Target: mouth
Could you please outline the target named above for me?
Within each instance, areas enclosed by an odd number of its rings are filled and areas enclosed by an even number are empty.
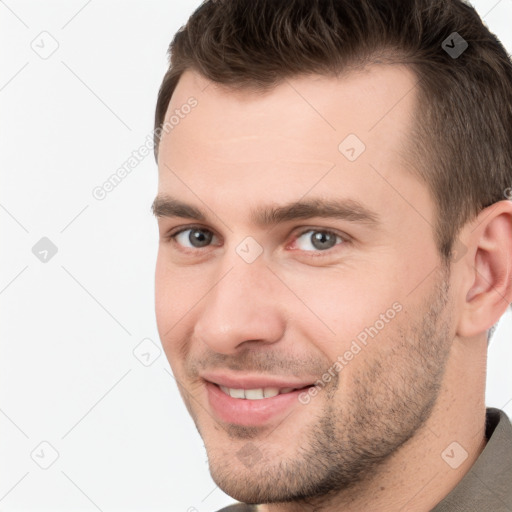
[[[223,422],[233,424],[245,426],[260,426],[277,422],[287,416],[297,407],[304,407],[299,400],[299,395],[314,385],[313,383],[265,381],[260,378],[250,379],[252,378],[237,379],[225,377],[212,377],[212,381],[205,379],[205,383],[209,405],[214,417]]]
[[[251,400],[259,400],[274,397],[283,394],[287,394],[297,390],[306,389],[308,386],[301,388],[295,388],[289,387],[283,388],[271,387],[247,389],[239,388],[231,388],[224,386],[219,386],[220,389],[227,395],[233,398]]]

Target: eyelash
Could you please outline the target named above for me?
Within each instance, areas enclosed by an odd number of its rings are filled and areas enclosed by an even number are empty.
[[[351,241],[346,235],[342,235],[332,230],[321,228],[308,227],[303,229],[294,236],[294,241],[309,232],[319,232],[331,234],[340,239],[342,241],[331,248],[322,251],[318,250],[314,251],[298,250],[300,251],[314,257],[319,257],[332,255],[332,253],[338,246],[347,244]],[[215,234],[209,229],[199,225],[193,225],[177,229],[176,231],[171,230],[165,237],[165,240],[172,242],[173,244],[178,245],[183,252],[188,253],[194,253],[201,250],[201,248],[190,248],[181,246],[176,240],[176,237],[181,233],[190,230],[195,230],[195,229],[209,232]]]

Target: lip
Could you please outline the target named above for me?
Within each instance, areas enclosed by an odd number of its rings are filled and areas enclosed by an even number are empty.
[[[215,417],[224,422],[244,426],[262,426],[271,422],[276,422],[286,417],[294,407],[303,407],[298,398],[300,394],[304,392],[303,388],[287,393],[278,395],[274,397],[257,400],[243,399],[234,398],[224,393],[217,384],[209,381],[205,381],[209,405]],[[253,389],[259,387],[296,387],[294,386],[284,386],[278,385],[261,386],[252,386]],[[236,389],[244,388],[243,385]],[[245,388],[251,389],[251,385]]]
[[[257,375],[244,374],[239,376],[225,373],[220,374],[216,373],[207,373],[200,375],[204,380],[222,386],[234,389],[256,389],[268,387],[273,387],[281,389],[286,388],[303,388],[314,384],[316,379],[312,379],[308,381],[288,378],[268,377]]]

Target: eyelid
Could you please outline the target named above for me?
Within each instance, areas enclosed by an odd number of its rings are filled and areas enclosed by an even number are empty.
[[[168,237],[174,236],[184,231],[192,229],[196,229],[200,230],[209,231],[215,234],[215,232],[210,228],[204,225],[192,224],[193,225],[179,226],[171,229],[167,232],[165,236]]]

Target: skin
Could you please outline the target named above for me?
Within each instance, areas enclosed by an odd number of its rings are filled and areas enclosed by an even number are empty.
[[[333,510],[429,511],[455,487],[484,448],[486,331],[498,320],[511,300],[512,208],[510,201],[497,202],[464,226],[458,238],[467,251],[444,267],[434,241],[435,208],[427,186],[412,174],[399,153],[406,143],[416,107],[415,76],[405,67],[376,65],[338,78],[314,76],[289,79],[268,92],[230,91],[189,70],[182,76],[170,102],[167,118],[193,95],[199,103],[174,129],[162,137],[159,152],[158,195],[170,195],[206,211],[207,222],[178,217],[158,217],[160,240],[156,269],[155,300],[158,331],[183,399],[206,445],[212,477],[225,492],[241,501],[260,504],[258,511]],[[202,372],[214,369],[253,375],[294,376],[315,382],[349,349],[354,338],[396,303],[402,308],[306,405],[296,402],[288,416],[255,428],[219,421],[209,404]],[[251,223],[250,209],[311,198],[357,200],[378,215],[378,225],[320,217],[283,222],[269,229]],[[193,248],[186,232],[173,240],[168,233],[195,225],[214,235],[209,246]],[[337,148],[348,134],[356,134],[367,149],[352,163]],[[248,235],[254,238],[264,251],[251,264],[243,260],[235,249]],[[441,454],[456,440],[468,456],[455,470],[446,463]],[[312,232],[336,232],[336,244],[324,251],[311,243]],[[458,447],[453,456],[463,458]]]

